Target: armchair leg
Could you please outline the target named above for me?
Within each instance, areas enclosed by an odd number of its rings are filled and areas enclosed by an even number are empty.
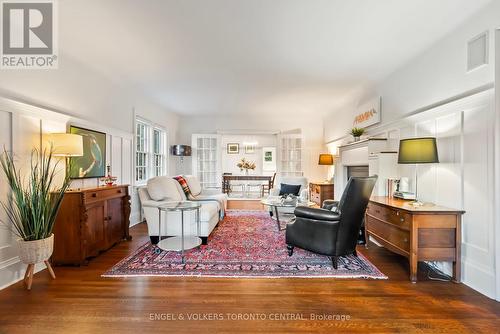
[[[338,269],[338,257],[336,256],[332,256],[332,264],[334,269]]]
[[[291,256],[293,255],[294,246],[290,245],[287,245],[288,255]]]

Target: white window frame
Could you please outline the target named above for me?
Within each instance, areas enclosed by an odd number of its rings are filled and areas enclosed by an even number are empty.
[[[145,185],[150,178],[158,175],[168,175],[168,133],[165,128],[159,125],[140,117],[136,116],[134,124],[134,181],[136,186]],[[145,127],[144,142],[144,148],[140,146],[138,151],[139,138],[138,131],[138,125],[142,125]],[[155,152],[154,141],[154,137],[155,131],[160,132],[160,153]],[[139,154],[145,154],[145,158],[146,166],[140,166],[137,165]],[[145,177],[139,180],[137,178],[139,174],[138,168],[145,168]],[[157,170],[158,167],[155,163],[155,157],[159,157],[161,164],[159,173]]]
[[[167,156],[167,150],[166,146],[167,142],[166,131],[162,128],[156,126],[152,128],[152,165],[152,176],[158,176],[166,174]],[[159,151],[156,153],[155,140],[155,132],[159,132]],[[158,165],[157,162],[161,162]]]

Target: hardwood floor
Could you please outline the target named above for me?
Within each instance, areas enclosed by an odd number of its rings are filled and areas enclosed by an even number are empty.
[[[141,224],[131,229],[133,241],[123,242],[92,260],[88,266],[76,267],[54,267],[58,279],[51,280],[47,271],[36,273],[31,291],[26,291],[20,282],[0,292],[0,333],[152,333],[159,332],[182,333],[205,333],[209,332],[228,333],[268,333],[272,332],[293,333],[306,332],[381,333],[500,333],[500,304],[483,296],[462,284],[426,280],[427,271],[419,270],[419,283],[413,285],[408,279],[408,264],[404,258],[372,245],[367,249],[359,248],[382,272],[389,276],[389,280],[335,279],[251,279],[215,278],[100,278],[102,273],[148,240],[146,226]],[[311,315],[347,315],[350,320],[309,320]],[[267,320],[238,320],[238,314],[242,317],[262,317]],[[212,320],[187,320],[192,315],[196,317],[212,317]],[[298,315],[305,319],[279,320],[279,316],[291,318]],[[150,320],[156,316],[162,320]]]
[[[229,199],[227,205],[228,209],[235,210],[263,210],[263,206],[260,201],[261,200],[243,200],[237,199],[239,200],[234,200]]]

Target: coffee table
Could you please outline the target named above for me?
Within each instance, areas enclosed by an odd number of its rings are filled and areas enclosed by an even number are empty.
[[[310,201],[304,202],[297,201],[296,203],[290,203],[283,200],[285,199],[276,197],[277,198],[269,198],[261,200],[261,204],[271,207],[271,210],[274,210],[274,215],[275,213],[278,229],[280,231],[285,230],[286,226],[282,228],[280,219],[279,208],[294,208],[300,206],[313,207],[317,204],[315,203]]]
[[[171,202],[158,206],[159,218],[159,241],[157,245],[157,249],[168,251],[180,251],[181,255],[182,263],[185,263],[184,251],[200,246],[202,242],[201,238],[199,238],[200,232],[200,212],[201,204],[197,202],[182,201],[184,202]],[[181,236],[177,236],[171,237],[161,240],[161,231],[162,211],[166,212],[171,211],[179,211],[181,215]],[[197,236],[184,236],[184,212],[196,210]]]

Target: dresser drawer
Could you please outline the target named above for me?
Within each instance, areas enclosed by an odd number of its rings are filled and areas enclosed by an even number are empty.
[[[125,194],[125,189],[123,188],[113,188],[109,189],[105,189],[87,192],[84,193],[84,197],[86,202],[91,203],[91,202],[104,200],[112,198],[124,196]]]
[[[378,219],[398,226],[407,230],[410,230],[412,219],[412,215],[406,212],[401,210],[393,209],[383,206],[374,204],[370,202],[367,208],[367,214],[374,217]]]
[[[406,252],[409,252],[410,248],[410,235],[408,231],[402,229],[392,225],[380,221],[367,215],[365,224],[369,234],[374,235],[378,239],[386,242],[397,248]]]

